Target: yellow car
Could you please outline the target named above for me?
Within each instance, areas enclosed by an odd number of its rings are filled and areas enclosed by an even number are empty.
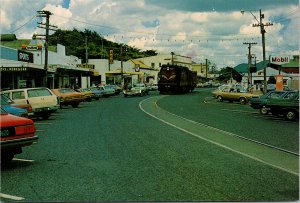
[[[251,98],[259,97],[259,95],[254,94],[246,92],[242,92],[238,90],[240,89],[233,89],[229,87],[226,87],[220,90],[218,89],[212,92],[213,96],[220,102],[221,102],[224,100],[233,101],[237,101],[241,103],[242,104],[246,104],[249,100]]]
[[[76,91],[84,95],[85,99],[85,101],[89,101],[88,102],[92,101],[93,96],[94,98],[94,93],[88,88],[79,88],[81,89],[76,89]]]

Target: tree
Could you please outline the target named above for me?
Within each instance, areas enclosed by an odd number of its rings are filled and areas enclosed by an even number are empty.
[[[226,68],[222,68],[219,72],[219,75],[218,80],[221,82],[227,82],[231,77],[238,82],[241,82],[242,80],[242,75],[237,72],[237,71],[230,67],[224,67]]]

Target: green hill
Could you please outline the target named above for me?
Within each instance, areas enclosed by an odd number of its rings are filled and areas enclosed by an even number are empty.
[[[73,55],[78,57],[82,59],[83,63],[85,62],[86,50],[86,46],[85,39],[87,39],[88,49],[88,59],[107,59],[109,54],[108,55],[109,49],[113,49],[114,56],[114,60],[121,60],[125,61],[131,59],[157,55],[156,50],[150,50],[142,51],[139,49],[124,44],[120,44],[109,41],[99,35],[97,32],[88,30],[82,31],[76,29],[71,30],[73,31],[67,30],[57,30],[54,34],[49,37],[49,45],[55,45],[59,43],[65,46],[67,55]],[[123,47],[123,53],[121,57],[121,47]]]
[[[130,59],[140,58],[145,57],[158,55],[155,50],[149,50],[143,51],[137,48],[126,45],[113,42],[107,40],[99,35],[97,32],[88,30],[80,31],[76,29],[70,30],[61,30],[59,29],[53,34],[49,36],[49,51],[56,51],[56,45],[61,44],[65,46],[67,55],[73,55],[81,58],[83,63],[85,63],[86,53],[86,45],[85,40],[87,37],[88,53],[88,59],[107,59],[109,54],[108,55],[109,49],[113,49],[114,56],[114,60],[121,60],[126,61]],[[32,39],[22,39],[16,40],[15,35],[1,34],[1,45],[17,49],[21,49],[22,44],[28,44]],[[121,57],[121,47],[123,47],[123,53]]]

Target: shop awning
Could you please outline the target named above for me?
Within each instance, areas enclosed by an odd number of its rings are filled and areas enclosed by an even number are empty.
[[[121,75],[122,73],[120,68],[117,68],[117,69],[105,72],[105,74],[110,75]],[[123,75],[144,75],[144,73],[142,72],[129,72],[123,71]]]

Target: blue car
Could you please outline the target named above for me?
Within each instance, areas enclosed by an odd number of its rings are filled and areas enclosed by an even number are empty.
[[[95,99],[98,100],[99,100],[100,97],[103,97],[104,93],[104,90],[101,90],[96,87],[89,87],[91,88],[87,88],[91,91],[92,91],[95,96]]]
[[[28,117],[28,111],[26,109],[14,107],[12,106],[11,105],[10,99],[5,96],[6,95],[1,94],[1,99],[0,104],[1,102],[1,107],[7,112],[16,116],[24,117]]]

